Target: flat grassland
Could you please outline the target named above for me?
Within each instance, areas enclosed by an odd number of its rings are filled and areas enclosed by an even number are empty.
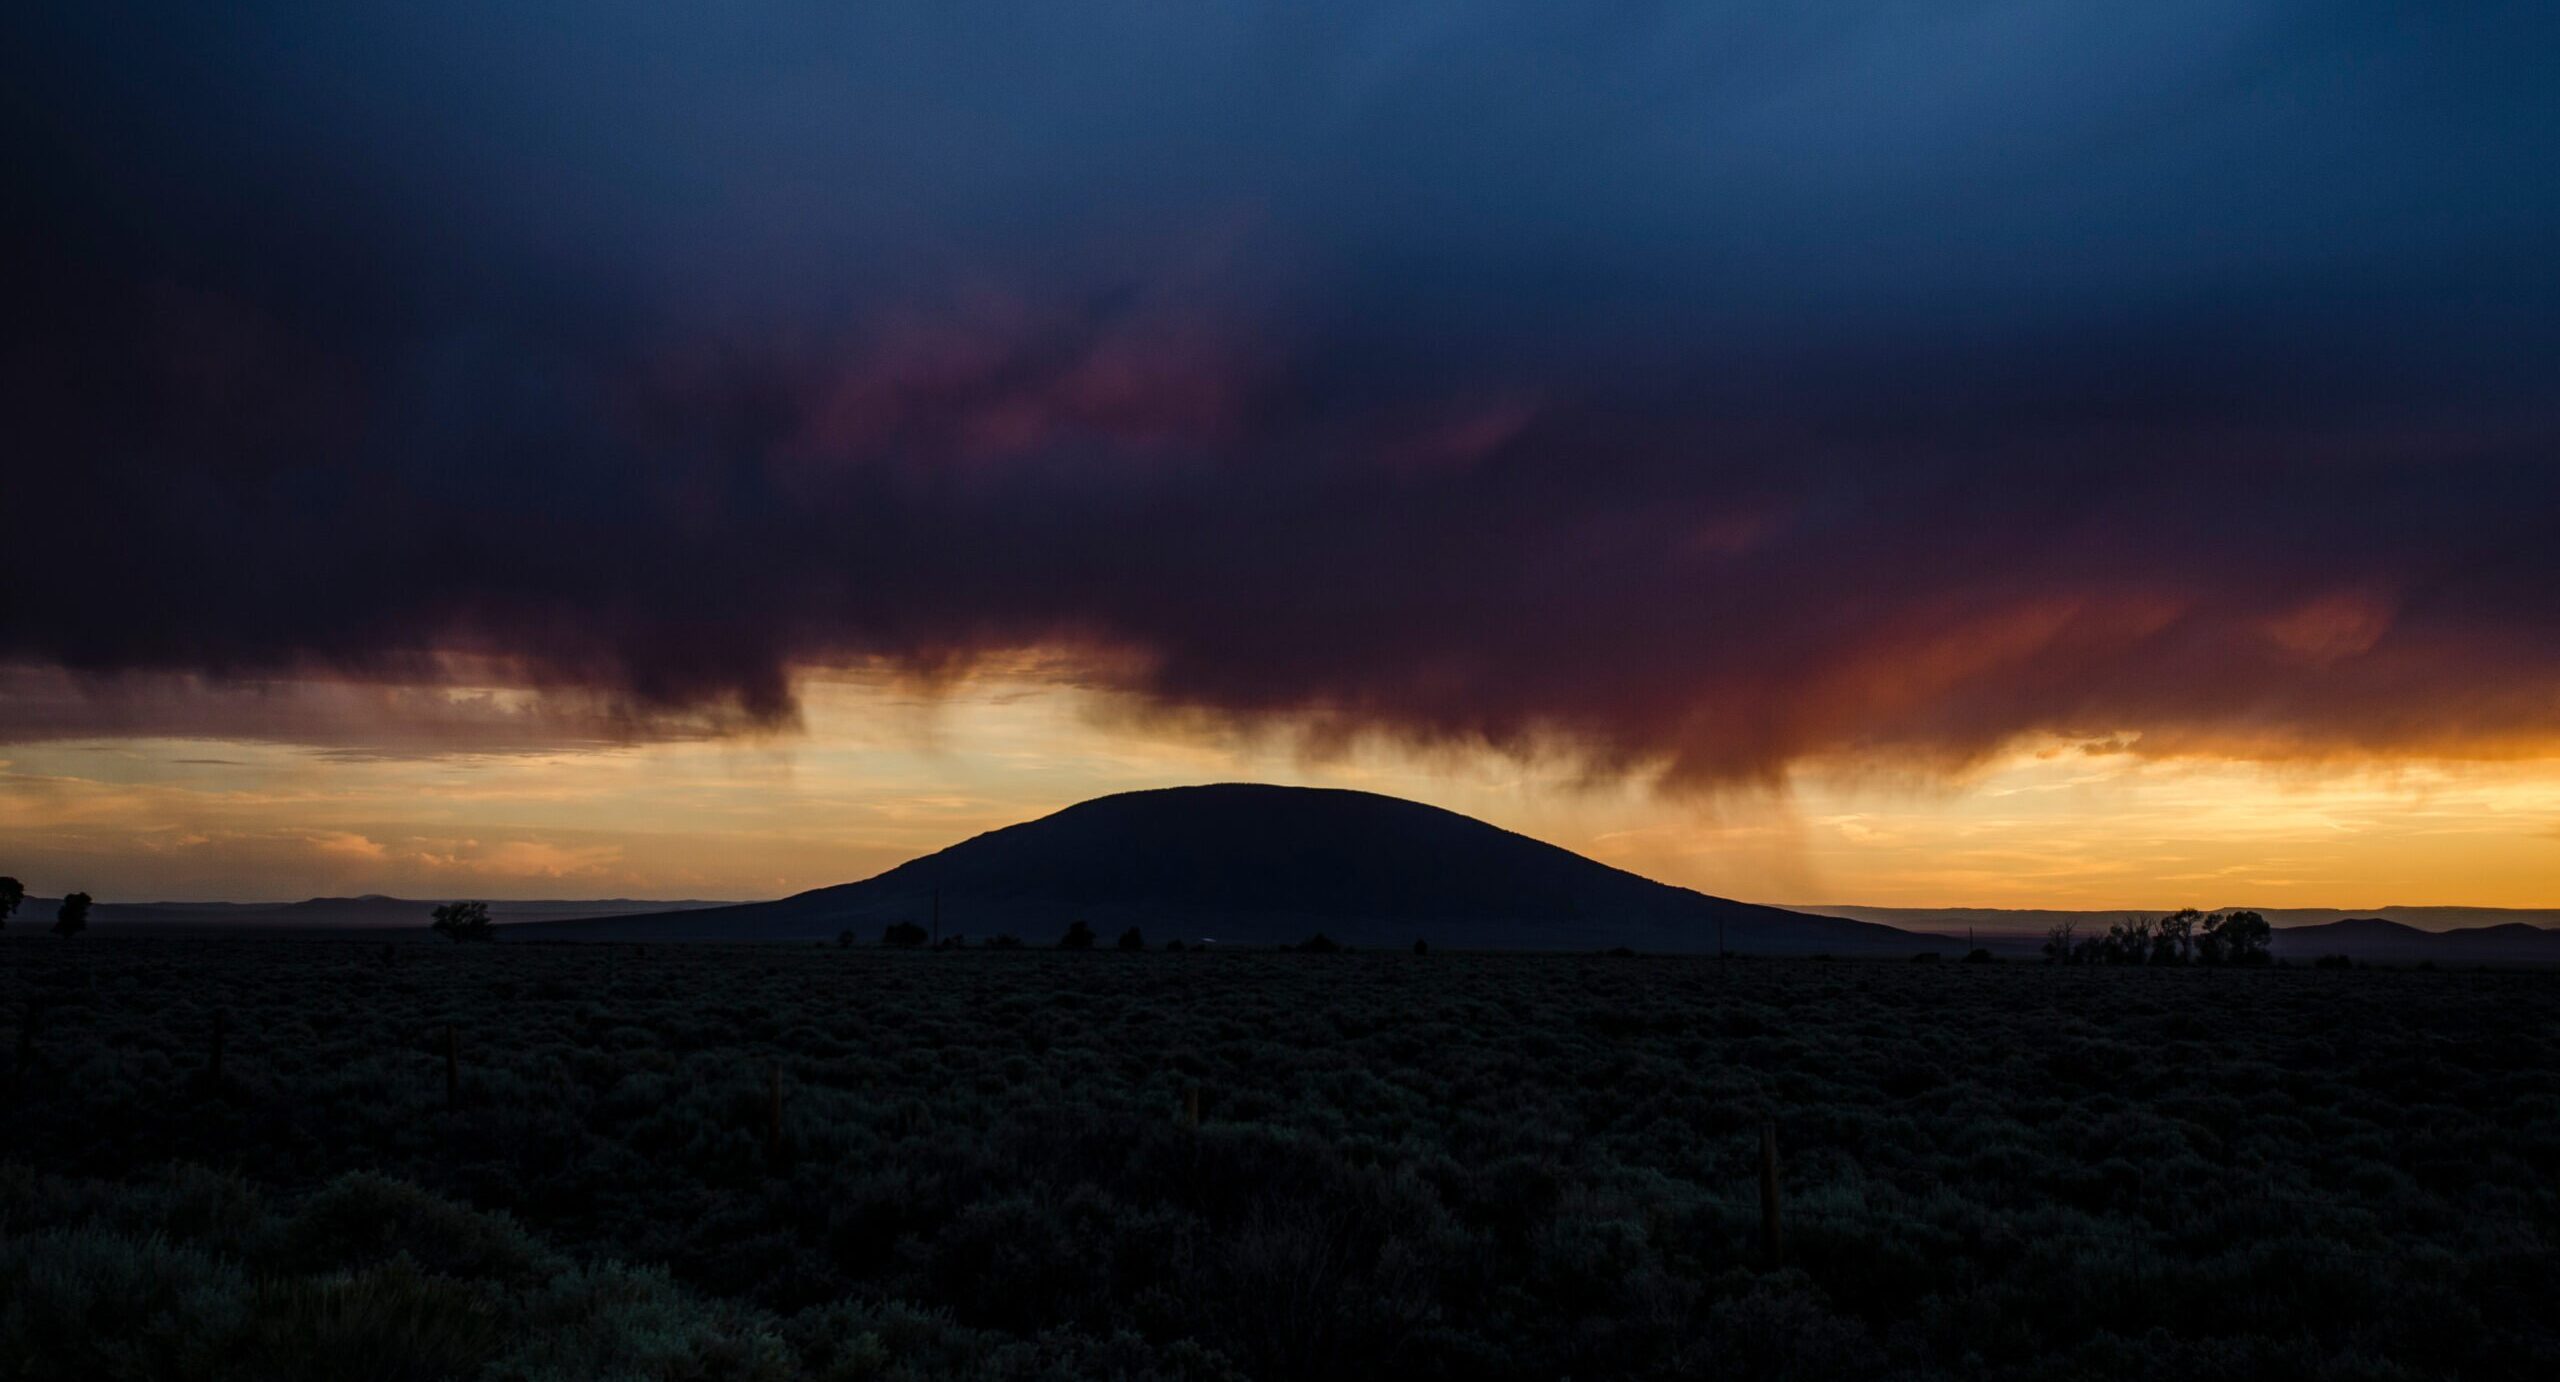
[[[0,946],[0,1018],[19,1039],[0,1155],[0,1377],[900,1377],[2560,1377],[2560,975],[2522,972],[2221,971],[1508,955],[958,952],[786,947],[357,944],[272,939],[59,941],[11,935]],[[1776,1125],[1783,1190],[1782,1258],[1764,1255],[1759,1187],[1762,1123]]]

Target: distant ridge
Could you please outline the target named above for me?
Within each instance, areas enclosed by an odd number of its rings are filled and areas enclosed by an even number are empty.
[[[2335,954],[2367,959],[2399,961],[2560,963],[2560,926],[2536,922],[2560,922],[2560,910],[2395,906],[2364,913],[2328,908],[2256,908],[2275,928],[2271,952],[2278,958],[2304,960]],[[1896,908],[1837,906],[1817,910],[1884,924],[1959,933],[1973,928],[1985,945],[2009,954],[2031,951],[2050,927],[2067,921],[2086,934],[2131,917],[2156,917],[2171,909],[2096,909]]]
[[[435,901],[368,894],[355,897],[322,897],[290,902],[99,902],[93,906],[90,923],[102,933],[121,931],[171,933],[240,930],[281,930],[301,932],[426,930]],[[492,917],[501,924],[654,913],[730,905],[724,902],[689,900],[594,899],[490,901]],[[59,897],[28,897],[9,925],[9,931],[40,931],[50,925],[60,901]]]
[[[806,941],[851,930],[868,942],[894,921],[931,925],[938,895],[943,930],[980,940],[1001,932],[1046,945],[1078,918],[1110,938],[1135,925],[1148,939],[1262,945],[1296,941],[1320,931],[1345,944],[1403,947],[1420,938],[1445,947],[1713,952],[1720,922],[1729,947],[1756,953],[1908,953],[1945,947],[1948,941],[1879,925],[1737,902],[1666,885],[1441,808],[1357,790],[1222,784],[1134,792],[1093,799],[1033,821],[990,832],[863,880],[768,902],[670,914],[536,924],[509,929],[529,936]]]

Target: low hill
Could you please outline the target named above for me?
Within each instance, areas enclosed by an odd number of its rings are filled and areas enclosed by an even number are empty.
[[[2560,931],[2517,922],[2433,932],[2381,917],[2360,917],[2319,924],[2280,928],[2274,933],[2273,953],[2282,958],[2303,959],[2338,953],[2356,958],[2393,961],[2484,962],[2560,962]]]
[[[1720,927],[1730,948],[1753,953],[1905,953],[1946,947],[1947,941],[1878,925],[1736,902],[1666,885],[1450,811],[1394,797],[1345,790],[1226,784],[1125,793],[1087,801],[1034,821],[996,830],[864,880],[767,902],[680,913],[511,927],[510,932],[568,938],[802,940],[831,938],[847,928],[871,941],[893,922],[914,921],[975,940],[1006,932],[1043,945],[1081,918],[1109,941],[1128,925],[1140,927],[1148,939],[1262,945],[1296,941],[1320,931],[1346,944],[1401,947],[1421,938],[1442,946],[1562,950],[1715,951]]]

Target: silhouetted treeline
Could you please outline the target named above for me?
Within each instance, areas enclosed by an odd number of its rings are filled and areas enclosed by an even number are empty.
[[[2049,929],[2042,951],[2048,961],[2067,964],[2256,966],[2268,963],[2273,929],[2260,913],[2246,910],[2207,914],[2191,907],[2155,920],[2143,916],[2110,925],[2104,933],[2078,934],[2076,923],[2066,921]]]
[[[75,891],[67,894],[59,901],[52,933],[66,939],[79,935],[86,930],[93,899],[87,892]],[[25,902],[26,895],[23,883],[15,877],[0,877],[0,931],[5,931],[7,922]]]

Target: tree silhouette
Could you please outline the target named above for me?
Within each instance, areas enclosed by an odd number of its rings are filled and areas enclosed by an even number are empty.
[[[2264,965],[2268,962],[2273,930],[2260,913],[2253,911],[2236,911],[2228,914],[2215,914],[2205,919],[2202,926],[2203,939],[2199,947],[2205,962],[2242,966]]]
[[[1122,951],[1143,951],[1146,947],[1140,928],[1133,926],[1124,931],[1117,939],[1116,948]]]
[[[493,925],[489,916],[487,903],[479,901],[458,901],[437,906],[432,912],[432,930],[458,943],[474,941],[484,942],[494,939]]]
[[[2159,964],[2184,964],[2193,960],[2195,947],[2195,929],[2203,915],[2196,909],[2188,906],[2160,920],[2150,963]]]
[[[2077,959],[2076,930],[2076,921],[2065,920],[2050,927],[2041,951],[2049,963],[2072,963]]]
[[[2140,965],[2148,962],[2152,955],[2155,936],[2153,923],[2149,918],[2137,917],[2111,925],[2101,942],[2098,957],[2102,962],[2113,965]]]
[[[1058,942],[1058,948],[1070,950],[1091,950],[1095,944],[1096,934],[1086,921],[1080,919],[1073,922]]]
[[[53,929],[54,934],[67,938],[78,935],[87,928],[87,919],[93,898],[85,892],[74,892],[67,895],[61,902]]]
[[[25,895],[23,884],[14,877],[0,877],[0,929],[4,929],[7,921],[23,903]]]
[[[884,929],[883,944],[896,948],[913,948],[922,946],[928,938],[925,928],[919,924],[909,921],[902,921],[890,925]]]

